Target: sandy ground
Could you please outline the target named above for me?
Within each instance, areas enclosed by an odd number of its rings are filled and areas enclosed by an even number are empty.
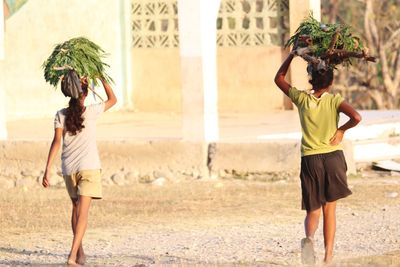
[[[198,180],[167,184],[161,187],[142,183],[131,187],[104,187],[104,199],[93,203],[90,213],[89,226],[84,239],[84,247],[88,257],[87,266],[133,266],[141,264],[148,266],[174,265],[179,266],[300,266],[300,240],[303,236],[303,220],[304,212],[300,210],[300,190],[297,178],[292,181],[281,181],[273,183],[266,183],[237,180],[224,180],[206,181]],[[341,201],[338,205],[335,266],[400,266],[400,195],[400,176],[382,175],[371,172],[349,180],[353,195]],[[28,265],[35,266],[63,266],[73,237],[69,228],[70,205],[65,188],[43,189],[39,187],[27,190],[17,188],[0,193],[0,266]],[[321,228],[317,233],[316,248],[319,263],[323,256],[323,241]]]

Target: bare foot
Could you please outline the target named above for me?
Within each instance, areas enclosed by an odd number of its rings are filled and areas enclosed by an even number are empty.
[[[331,254],[325,254],[324,260],[324,264],[330,266],[331,262],[332,264],[333,255]]]
[[[76,263],[76,261],[70,257],[69,256],[67,263],[68,267],[80,267],[80,265]]]
[[[301,260],[303,264],[310,265],[314,265],[316,261],[316,257],[315,256],[313,240],[309,238],[303,238],[301,241]]]
[[[86,263],[86,255],[82,254],[84,255],[78,255],[78,257],[76,261],[77,263],[81,265],[85,265]]]

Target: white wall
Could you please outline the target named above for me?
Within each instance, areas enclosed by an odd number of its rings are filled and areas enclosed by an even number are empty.
[[[1,83],[0,84],[0,140],[4,140],[7,139],[7,133],[6,124],[5,117],[6,119],[5,112],[5,94],[4,89]],[[4,58],[4,19],[3,6],[1,6],[0,9],[0,63]],[[0,74],[0,81],[3,80],[2,73],[1,71]]]
[[[122,41],[121,13],[129,0],[87,0],[83,1],[77,0],[30,0],[22,8],[6,21],[5,44],[5,58],[0,64],[0,70],[3,74],[0,83],[0,88],[4,88],[6,92],[6,114],[8,120],[31,117],[52,116],[56,110],[66,106],[67,100],[59,89],[55,90],[45,82],[41,65],[50,54],[56,44],[74,37],[85,36],[101,46],[109,55],[105,60],[111,67],[108,72],[115,82],[113,86],[119,100],[119,108],[123,103],[124,87],[126,83],[122,61],[124,54]]]

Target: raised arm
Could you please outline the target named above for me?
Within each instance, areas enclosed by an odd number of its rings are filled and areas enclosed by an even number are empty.
[[[338,128],[335,134],[330,140],[330,144],[332,145],[336,145],[340,143],[342,141],[345,131],[356,126],[362,119],[361,115],[349,104],[345,101],[344,101],[340,104],[339,108],[339,112],[343,112],[345,114],[349,117],[349,120],[344,124]]]
[[[282,91],[284,93],[288,96],[289,94],[289,90],[291,86],[285,79],[285,77],[289,68],[290,64],[294,57],[293,53],[290,53],[289,55],[278,70],[277,72],[274,80],[277,85]]]
[[[51,144],[49,152],[45,170],[43,178],[42,185],[46,188],[50,186],[51,169],[54,159],[57,155],[61,144],[62,135],[63,133],[63,129],[61,128],[56,128],[54,134],[53,140]]]
[[[113,91],[113,90],[109,84],[104,79],[100,79],[102,83],[105,90],[106,96],[107,94],[107,99],[105,102],[104,112],[105,111],[106,111],[116,104],[117,103],[117,99]]]

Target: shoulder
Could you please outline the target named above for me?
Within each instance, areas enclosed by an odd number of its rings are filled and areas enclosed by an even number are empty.
[[[67,108],[62,108],[64,109],[61,109],[56,112],[56,116],[65,116],[67,111]]]
[[[290,87],[289,90],[289,94],[292,95],[307,95],[307,91],[303,90],[300,90],[295,87]]]
[[[343,98],[340,93],[334,93],[336,94],[332,94],[334,99],[343,99]]]
[[[299,90],[295,87],[291,86],[289,89],[289,94],[290,92],[295,93],[300,92],[300,90]]]
[[[65,119],[66,110],[67,110],[65,107],[64,109],[58,110],[55,115],[54,122],[55,128],[63,128],[64,123]]]
[[[86,106],[86,110],[85,112],[90,114],[94,114],[98,115],[104,112],[104,104],[105,106],[104,102],[100,103],[93,104]]]
[[[103,107],[104,109],[104,104],[103,102],[101,103],[92,104],[87,106],[86,105],[86,110],[97,110],[102,108]]]
[[[308,96],[307,92],[303,90],[300,90],[295,87],[290,87],[289,90],[289,95],[288,93],[289,98],[293,101],[294,104],[298,105],[304,98]]]
[[[334,93],[336,94],[331,94],[332,101],[337,102],[342,102],[344,99],[341,95],[340,93]]]
[[[329,100],[332,106],[336,109],[338,109],[340,105],[344,100],[344,98],[338,93],[332,94],[334,93],[329,93]]]

